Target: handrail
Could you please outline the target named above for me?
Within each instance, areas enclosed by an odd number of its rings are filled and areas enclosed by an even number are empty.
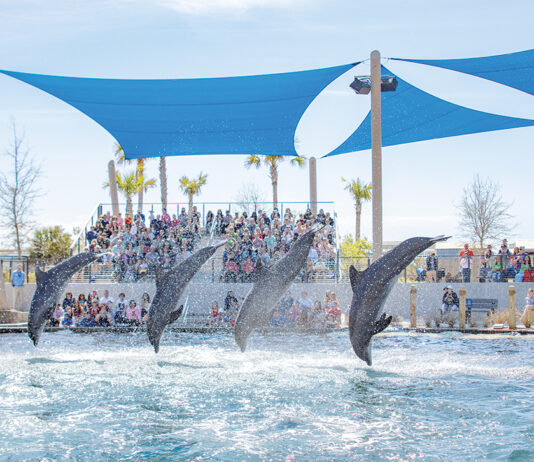
[[[85,225],[74,239],[73,242],[70,247],[70,252],[72,256],[74,249],[79,243],[79,241],[83,234],[85,240],[85,236],[87,232],[87,227],[95,214],[99,209],[102,205],[101,203],[97,203],[89,217]]]

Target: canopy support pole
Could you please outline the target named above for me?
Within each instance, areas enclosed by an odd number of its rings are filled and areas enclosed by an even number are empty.
[[[383,238],[382,207],[382,150],[381,127],[381,61],[380,52],[376,50],[371,52],[370,58],[371,68],[371,119],[372,141],[372,223],[373,245],[373,262],[382,256]]]

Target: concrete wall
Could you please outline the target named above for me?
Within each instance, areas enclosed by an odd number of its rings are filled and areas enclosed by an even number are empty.
[[[216,300],[222,304],[228,290],[233,290],[237,297],[245,297],[252,284],[191,283],[186,290],[182,301],[189,295],[189,306],[190,313],[207,313],[212,300]],[[153,296],[155,292],[155,283],[134,283],[116,284],[70,284],[67,289],[77,296],[80,292],[86,294],[96,289],[101,297],[105,289],[109,290],[115,300],[120,292],[124,292],[127,298],[139,301],[144,291]],[[312,300],[323,300],[326,290],[335,291],[343,311],[348,311],[352,294],[349,284],[311,284],[295,283],[290,289],[293,296],[300,296],[301,291],[307,291]],[[469,284],[451,284],[457,294],[461,285],[466,287],[468,298],[493,298],[498,299],[498,307],[503,308],[508,307],[508,288],[510,284],[504,283],[473,283]],[[421,283],[415,285],[417,289],[417,313],[419,318],[429,316],[441,306],[444,284]],[[410,284],[396,284],[386,302],[385,311],[398,316],[402,316],[406,321],[409,317],[409,296]],[[514,283],[517,291],[516,300],[517,308],[522,310],[529,287],[534,287],[534,283]],[[29,310],[29,304],[35,288],[35,284],[27,284],[24,288],[24,304]],[[12,295],[11,286],[6,285],[8,300],[12,303]]]

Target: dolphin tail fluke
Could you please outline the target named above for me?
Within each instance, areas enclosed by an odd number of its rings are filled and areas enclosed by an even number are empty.
[[[374,335],[381,332],[387,328],[390,324],[392,320],[392,316],[387,316],[386,313],[383,313],[380,318],[376,321],[373,327],[373,335]]]

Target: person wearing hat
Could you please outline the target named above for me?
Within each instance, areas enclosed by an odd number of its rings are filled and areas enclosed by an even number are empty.
[[[459,300],[458,296],[453,290],[452,285],[447,285],[444,289],[444,294],[442,298],[442,314],[444,315],[448,313],[453,310],[458,310]]]

